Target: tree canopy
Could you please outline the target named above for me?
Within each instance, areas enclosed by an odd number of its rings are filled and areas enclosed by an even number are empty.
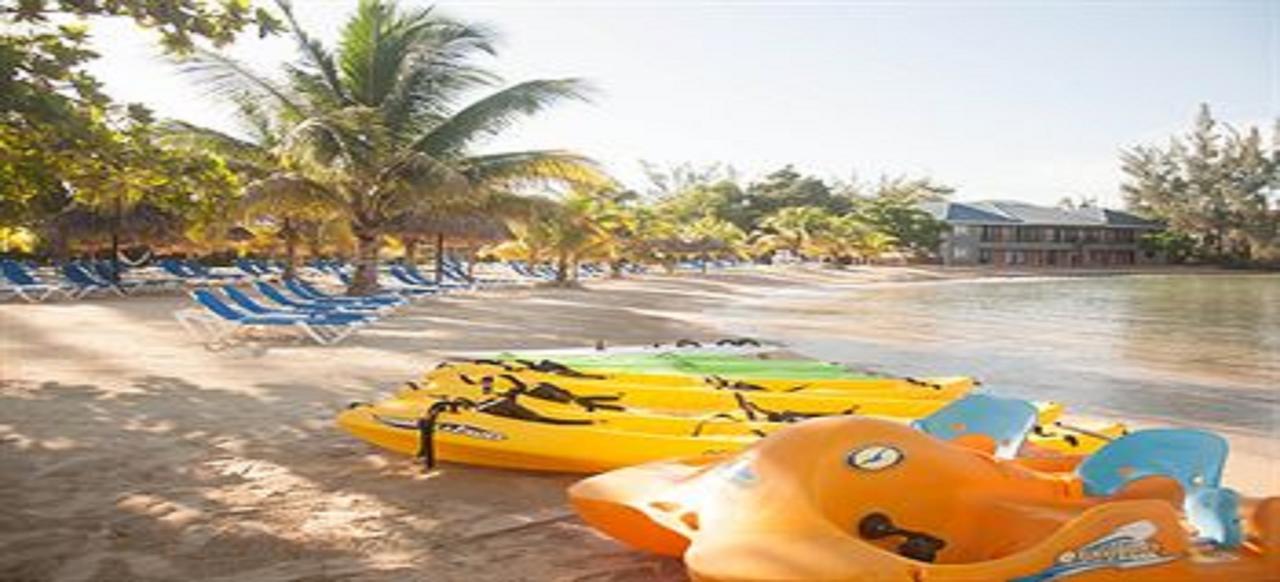
[[[1121,189],[1130,208],[1166,224],[1170,232],[1153,238],[1146,243],[1177,256],[1183,254],[1213,261],[1280,261],[1280,119],[1268,145],[1257,126],[1241,130],[1214,119],[1208,105],[1202,105],[1189,132],[1171,138],[1166,146],[1142,145],[1122,152],[1122,168],[1126,177]]]

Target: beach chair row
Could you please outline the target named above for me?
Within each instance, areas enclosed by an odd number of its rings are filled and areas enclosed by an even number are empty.
[[[0,259],[0,300],[17,299],[33,303],[54,300],[71,300],[94,296],[111,295],[122,296],[145,292],[177,290],[183,286],[181,280],[153,270],[134,270],[117,272],[111,262],[102,261],[78,261],[65,263],[49,271],[44,271],[32,264],[9,259]]]
[[[407,295],[393,292],[357,297],[331,295],[300,278],[283,278],[276,282],[258,279],[243,289],[233,283],[195,288],[189,293],[197,307],[175,311],[175,318],[190,333],[212,346],[221,345],[247,335],[283,332],[298,334],[322,345],[336,344],[360,329],[378,321],[423,294]]]

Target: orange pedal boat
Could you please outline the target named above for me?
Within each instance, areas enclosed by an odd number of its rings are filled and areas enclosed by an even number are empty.
[[[575,509],[591,526],[635,548],[683,558],[694,581],[781,581],[785,580],[1086,582],[1119,581],[1280,580],[1280,497],[1246,501],[1218,484],[1226,449],[1221,437],[1197,431],[1166,430],[1123,437],[1069,471],[1043,471],[975,449],[946,442],[901,424],[868,418],[838,417],[812,420],[784,429],[745,451],[716,462],[661,462],[618,470],[581,481],[568,490]],[[1173,443],[1168,458],[1134,459],[1134,452],[1149,452],[1159,442]]]

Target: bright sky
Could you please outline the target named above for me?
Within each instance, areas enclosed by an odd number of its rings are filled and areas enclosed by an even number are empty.
[[[1118,151],[1133,144],[1160,142],[1189,126],[1199,102],[1209,102],[1220,119],[1269,128],[1280,112],[1280,1],[1141,2],[795,2],[614,0],[594,2],[442,1],[439,6],[453,16],[488,23],[502,32],[501,53],[492,66],[508,80],[568,76],[588,78],[600,91],[591,104],[565,106],[529,122],[484,149],[569,148],[596,158],[630,187],[645,188],[638,159],[663,164],[725,162],[752,178],[788,163],[825,178],[874,178],[882,174],[929,175],[958,189],[958,199],[1009,198],[1050,204],[1067,195],[1088,195],[1118,206]],[[115,98],[146,103],[162,115],[224,128],[230,126],[226,111],[159,57],[151,36],[123,23],[98,23],[94,29],[103,58],[94,68]],[[314,33],[331,41],[356,0],[294,0],[301,21]],[[293,56],[292,45],[280,39],[259,40],[246,36],[230,52],[264,71]]]

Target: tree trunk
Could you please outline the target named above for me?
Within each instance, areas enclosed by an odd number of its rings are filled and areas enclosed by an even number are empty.
[[[366,295],[378,290],[378,255],[380,238],[376,233],[368,231],[358,231],[356,235],[356,255],[355,259],[356,271],[347,290],[348,295]]]
[[[562,286],[566,285],[568,281],[569,258],[567,253],[561,253],[557,258],[556,281],[557,285]]]
[[[298,233],[291,220],[286,217],[281,234],[282,234],[285,245],[286,263],[284,276],[288,278],[292,278],[296,277],[297,267],[297,255]]]
[[[437,284],[443,283],[444,246],[445,237],[443,233],[437,233],[435,244],[435,280]]]
[[[118,196],[114,201],[114,210],[111,229],[111,255],[110,259],[112,267],[111,270],[111,283],[115,284],[119,284],[121,275],[121,265],[119,259],[119,231],[123,213],[122,202]]]
[[[404,249],[404,262],[409,265],[416,267],[417,261],[417,249],[420,242],[416,236],[411,236],[402,238]]]

